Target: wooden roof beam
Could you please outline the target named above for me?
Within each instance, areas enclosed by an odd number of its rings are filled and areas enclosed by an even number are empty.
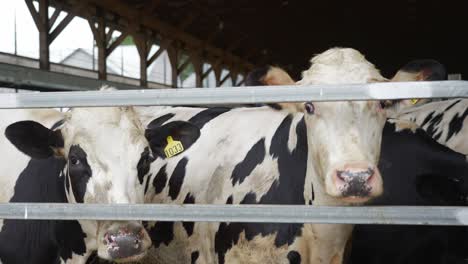
[[[150,29],[158,31],[166,35],[168,35],[177,40],[187,44],[194,48],[196,47],[200,48],[203,47],[208,52],[218,56],[221,56],[224,50],[210,45],[205,46],[203,41],[181,30],[177,27],[173,26],[153,17],[147,10],[138,11],[132,10],[131,6],[120,1],[108,0],[89,0],[97,6],[102,7],[123,17],[130,21],[136,17],[140,17],[142,25]],[[241,60],[243,59],[232,54],[228,54],[227,56]],[[253,64],[246,62],[246,66],[253,67]]]

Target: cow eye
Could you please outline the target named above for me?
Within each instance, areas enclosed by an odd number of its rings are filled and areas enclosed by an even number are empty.
[[[80,163],[80,161],[77,157],[71,156],[69,160],[72,165],[79,165]]]
[[[308,114],[314,114],[315,110],[315,106],[310,102],[306,102],[305,105],[305,109]]]

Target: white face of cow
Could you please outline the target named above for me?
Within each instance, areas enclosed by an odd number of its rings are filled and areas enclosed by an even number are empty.
[[[144,137],[142,129],[131,108],[96,108],[80,109],[72,109],[60,130],[64,139],[63,153],[67,161],[66,172],[66,192],[70,202],[85,203],[120,204],[128,204],[143,203],[144,190],[143,179],[145,175],[141,175],[141,164],[150,165],[152,157],[148,149],[148,142]],[[145,254],[146,250],[151,244],[149,237],[140,223],[113,223],[109,221],[87,222],[82,223],[86,231],[97,235],[96,239],[98,254],[101,258],[121,261],[125,260],[136,259]]]
[[[328,195],[339,198],[344,201],[354,203],[364,202],[373,197],[380,195],[383,189],[381,176],[377,167],[380,151],[382,132],[385,122],[385,117],[378,102],[342,102],[305,104],[306,114],[306,123],[308,131],[309,155],[313,163],[314,173],[314,186],[322,186]]]
[[[382,133],[385,122],[385,115],[378,101],[359,102],[355,101],[347,102],[328,102],[284,103],[280,104],[281,108],[293,112],[303,112],[306,118],[306,124],[308,132],[309,154],[309,161],[313,163],[308,168],[308,176],[314,184],[314,189],[326,195],[321,197],[331,197],[345,203],[361,203],[381,194],[383,190],[383,182],[377,167],[380,151]],[[303,79],[296,83],[300,85],[317,84],[337,84],[364,83],[380,81],[386,81],[375,67],[365,59],[363,55],[353,49],[334,48],[314,57],[311,61],[312,65],[309,69],[303,72]],[[288,80],[284,76],[285,72],[279,73],[277,67],[273,70],[269,70],[260,81],[251,80],[252,83],[269,84],[289,84],[293,81],[281,83],[271,83],[267,80]],[[270,75],[277,75],[282,77],[274,78]]]
[[[310,167],[315,169],[313,179],[315,186],[324,189],[327,195],[337,198],[346,203],[361,203],[381,194],[383,190],[383,182],[377,166],[380,152],[382,133],[385,122],[385,115],[378,101],[359,102],[354,100],[346,102],[334,102],[306,103],[301,106],[305,112],[311,161],[315,164]],[[385,80],[374,66],[364,58],[362,54],[353,49],[344,49],[334,48],[316,56],[311,60],[312,65],[308,70],[303,72],[303,79],[297,84],[330,84],[365,83]]]
[[[131,108],[76,108],[67,113],[61,125],[53,131],[31,121],[18,122],[10,126],[7,130],[7,138],[22,151],[34,158],[44,158],[54,154],[66,159],[65,174],[65,189],[69,202],[76,203],[126,204],[143,203],[144,190],[143,178],[148,171],[152,157],[149,151],[148,142],[144,136],[144,132]],[[123,262],[137,259],[144,255],[151,244],[149,236],[141,224],[137,222],[80,221],[82,227],[87,236],[87,250],[98,250],[98,256],[105,259]],[[29,142],[34,146],[26,146]]]

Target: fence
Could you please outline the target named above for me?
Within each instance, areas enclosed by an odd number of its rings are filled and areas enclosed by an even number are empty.
[[[343,207],[318,207],[299,205],[178,205],[156,204],[132,205],[74,204],[9,203],[11,204],[0,204],[0,219],[44,219],[133,220],[176,221],[253,222],[299,223],[338,223],[361,224],[400,224],[423,225],[468,225],[468,207],[401,206]],[[8,94],[0,94],[0,109],[54,107],[116,106],[133,105],[203,105],[290,102],[310,101],[373,100],[419,98],[468,98],[468,81],[446,81],[442,82],[383,83],[340,85],[283,86],[271,87],[242,87],[220,88],[137,90],[34,93]]]

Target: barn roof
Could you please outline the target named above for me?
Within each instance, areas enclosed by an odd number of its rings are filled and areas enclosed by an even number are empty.
[[[118,24],[122,27],[136,29],[143,27],[157,35],[172,39],[184,48],[204,53],[209,61],[223,60],[233,64],[243,65],[242,71],[257,65],[272,64],[283,66],[298,78],[300,71],[308,67],[310,57],[333,46],[343,46],[357,48],[386,75],[390,75],[409,60],[419,58],[432,58],[438,60],[447,66],[449,73],[463,73],[465,78],[468,76],[467,49],[468,2],[461,0],[399,0],[385,1],[365,0],[357,1],[243,0],[105,0],[50,0],[52,4],[65,6],[73,12],[83,13],[83,6],[92,7],[91,16],[104,16],[109,22]]]

